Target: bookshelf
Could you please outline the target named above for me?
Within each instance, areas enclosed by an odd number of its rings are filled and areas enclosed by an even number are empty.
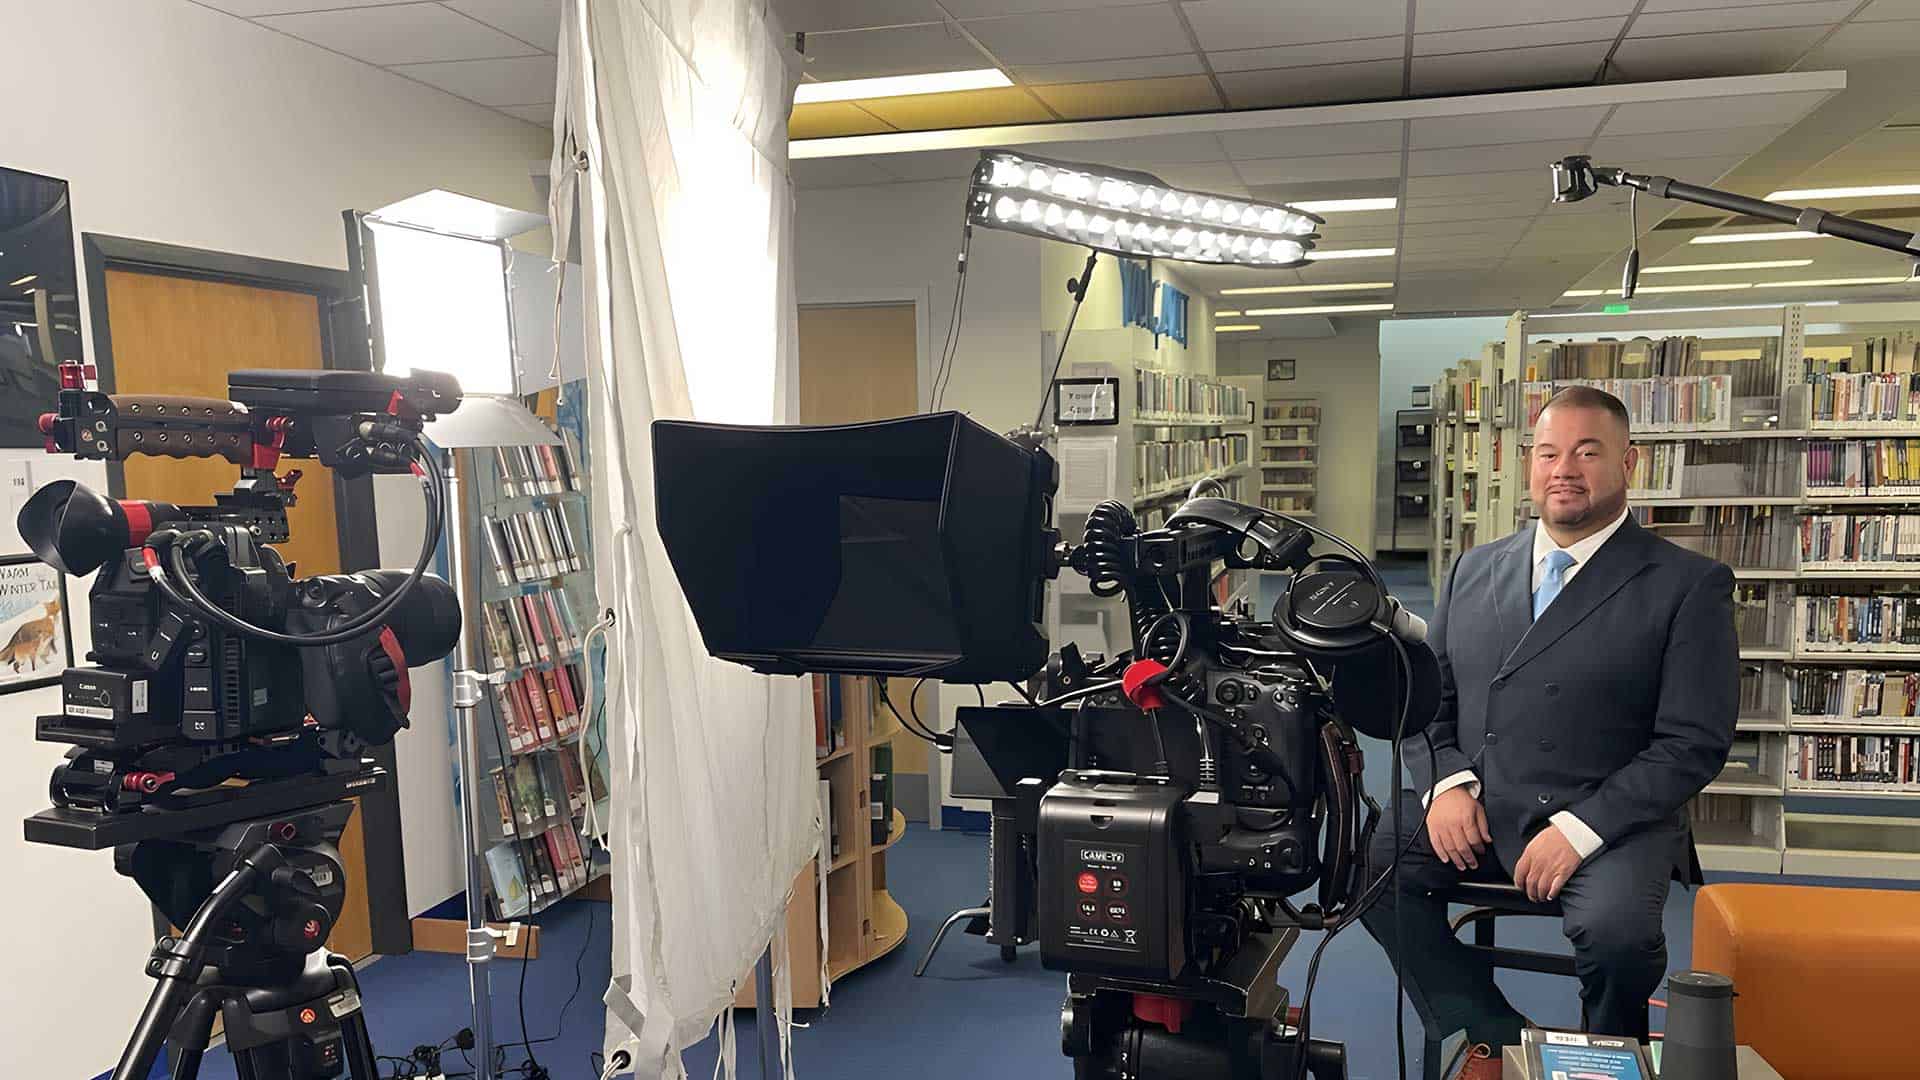
[[[1920,685],[1920,390],[1913,326],[1920,325],[1920,304],[1844,304],[1813,308],[1614,317],[1516,318],[1507,340],[1525,346],[1526,371],[1505,373],[1499,396],[1517,419],[1515,477],[1537,408],[1554,388],[1575,381],[1599,385],[1628,402],[1643,455],[1630,492],[1636,518],[1675,542],[1714,556],[1735,569],[1743,702],[1729,767],[1690,808],[1702,861],[1708,869],[1920,880],[1920,802],[1910,811],[1900,801],[1920,799],[1920,720],[1908,714]],[[1507,515],[1481,525],[1509,532],[1532,517],[1522,497]],[[1886,808],[1876,814],[1830,813],[1824,807],[1853,810],[1846,800],[1873,800]]]
[[[1436,597],[1458,555],[1478,542],[1480,513],[1484,488],[1481,480],[1484,388],[1481,362],[1461,359],[1433,388],[1434,409],[1431,512],[1433,531],[1429,551],[1429,571]]]
[[[564,442],[558,447],[504,447],[456,452],[467,529],[480,539],[477,575],[480,610],[466,615],[479,623],[487,688],[478,711],[476,751],[485,777],[478,790],[492,792],[480,840],[487,869],[488,909],[496,921],[526,917],[574,894],[605,873],[583,836],[582,823],[593,803],[604,817],[608,789],[599,747],[604,747],[603,717],[586,715],[589,658],[585,636],[597,613],[588,536],[587,486],[577,433],[563,424]]]
[[[1432,408],[1396,409],[1392,495],[1392,520],[1387,548],[1396,552],[1421,552],[1429,549],[1431,538],[1430,521],[1433,508],[1433,455],[1435,412]]]
[[[1319,448],[1322,411],[1318,397],[1269,396],[1262,402],[1258,453],[1260,506],[1309,521],[1317,515],[1321,464]]]

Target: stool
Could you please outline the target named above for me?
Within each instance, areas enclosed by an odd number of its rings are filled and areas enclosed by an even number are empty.
[[[1436,890],[1431,895],[1450,904],[1465,904],[1469,909],[1449,921],[1456,936],[1465,926],[1473,929],[1473,942],[1466,947],[1485,954],[1494,967],[1570,977],[1577,976],[1572,954],[1556,954],[1496,945],[1496,920],[1503,917],[1527,916],[1560,918],[1564,914],[1558,900],[1536,902],[1528,899],[1517,885],[1507,882],[1461,882],[1448,889]],[[1453,1032],[1440,1030],[1437,1018],[1428,1015],[1416,1004],[1424,1030],[1422,1080],[1441,1080],[1440,1071],[1445,1063],[1441,1057],[1443,1042]]]
[[[1727,882],[1700,889],[1694,906],[1692,967],[1734,978],[1736,1040],[1750,1045],[1785,1077],[1818,1077],[1822,1080],[1863,1080],[1915,1074],[1911,1015],[1914,990],[1920,983],[1920,892]]]

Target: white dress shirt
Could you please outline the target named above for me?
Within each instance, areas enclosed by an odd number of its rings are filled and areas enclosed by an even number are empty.
[[[1563,549],[1553,539],[1545,528],[1535,523],[1530,594],[1538,590],[1545,576],[1547,557],[1557,550],[1564,550],[1574,561],[1561,572],[1563,590],[1599,550],[1621,527],[1630,515],[1624,508],[1620,515],[1607,526]],[[1585,823],[1568,811],[1559,811],[1549,819],[1562,833],[1584,861],[1602,848],[1605,842]],[[1479,780],[1471,770],[1461,770],[1437,782],[1427,797],[1427,801],[1454,787],[1470,786],[1470,792],[1477,800],[1481,793]]]

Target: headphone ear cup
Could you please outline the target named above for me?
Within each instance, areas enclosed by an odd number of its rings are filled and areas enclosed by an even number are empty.
[[[1295,575],[1274,605],[1272,621],[1279,635],[1307,655],[1338,653],[1367,646],[1379,637],[1378,627],[1390,625],[1396,601],[1374,586],[1372,580],[1354,573],[1319,572]]]

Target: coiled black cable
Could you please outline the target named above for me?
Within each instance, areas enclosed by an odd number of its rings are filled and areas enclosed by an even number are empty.
[[[1132,568],[1129,546],[1137,532],[1137,526],[1130,507],[1117,501],[1109,500],[1098,503],[1089,514],[1082,545],[1076,552],[1076,569],[1088,578],[1090,591],[1096,596],[1111,597],[1119,594],[1131,582]]]

